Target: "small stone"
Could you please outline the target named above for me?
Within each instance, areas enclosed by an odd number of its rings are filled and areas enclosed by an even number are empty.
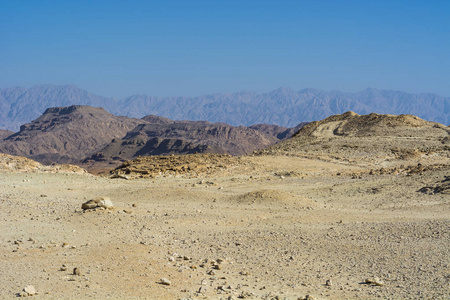
[[[110,198],[106,197],[98,197],[93,199],[92,199],[84,203],[83,203],[81,208],[84,210],[90,209],[101,208],[108,209],[112,209],[114,206]]]
[[[99,197],[102,198],[99,202],[99,207],[102,207],[106,209],[112,209],[114,206],[111,200],[107,197]]]
[[[37,294],[35,287],[31,285],[26,286],[23,290],[23,292],[27,294],[27,296],[32,296]]]
[[[328,279],[325,284],[327,286],[332,286],[332,282],[331,279]]]
[[[171,281],[169,281],[169,280],[165,278],[161,278],[160,280],[160,284],[165,285],[171,286],[169,285],[171,285]]]
[[[384,282],[382,281],[377,281],[373,283],[377,286],[381,286],[379,287],[384,286]]]
[[[93,200],[90,200],[82,204],[81,208],[84,210],[91,209],[93,209],[97,207],[98,205],[96,204],[98,203]]]
[[[365,279],[365,283],[370,284],[372,284],[378,286],[384,286],[384,282],[377,277],[373,277],[375,278],[367,278]]]
[[[80,276],[81,276],[81,270],[77,267],[76,266],[73,270],[73,275]]]

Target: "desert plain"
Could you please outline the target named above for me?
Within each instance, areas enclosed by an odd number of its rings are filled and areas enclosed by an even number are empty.
[[[450,159],[448,147],[448,127],[434,128],[443,135],[434,147],[432,130],[421,136],[430,147],[407,147],[408,143],[417,143],[417,137],[391,137],[395,142],[386,144],[387,135],[379,135],[368,144],[380,146],[368,151],[367,137],[348,138],[343,146],[340,136],[332,137],[328,133],[337,131],[336,120],[315,127],[316,140],[295,150],[291,140],[286,149],[281,147],[242,157],[221,156],[205,165],[189,164],[190,156],[172,156],[155,159],[165,161],[189,160],[185,164],[152,173],[147,160],[140,158],[114,171],[94,176],[77,167],[63,166],[46,167],[23,158],[2,155],[0,167],[0,275],[0,298],[5,299],[27,296],[23,289],[31,284],[35,288],[35,299],[450,299]],[[113,209],[81,209],[82,203],[97,197],[107,197],[115,204]],[[209,155],[199,156],[206,161]]]

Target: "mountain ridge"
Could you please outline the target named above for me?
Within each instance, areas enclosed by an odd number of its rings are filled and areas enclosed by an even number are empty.
[[[90,154],[96,149],[104,146],[110,142],[112,138],[117,138],[122,136],[139,124],[145,123],[145,121],[132,118],[117,116],[112,115],[102,108],[75,105],[67,107],[58,107],[48,108],[41,116],[29,123],[25,124],[20,127],[20,131],[7,137],[0,141],[0,152],[15,155],[24,156],[46,164],[55,162],[62,163],[69,163],[82,158]]]
[[[212,153],[238,155],[248,154],[254,151],[269,146],[289,137],[305,124],[301,122],[297,127],[289,128],[273,125],[261,124],[250,127],[242,126],[232,126],[225,123],[212,123],[208,121],[176,121],[154,115],[148,115],[140,119],[113,115],[102,108],[83,105],[74,105],[65,107],[48,107],[41,116],[31,122],[20,126],[20,131],[15,133],[5,130],[0,130],[0,152],[27,157],[45,164],[56,163],[88,163],[89,166],[101,162],[108,164],[113,164],[140,156],[153,155]]]
[[[30,88],[15,87],[0,89],[0,128],[17,131],[20,125],[29,122],[38,117],[49,107],[77,105],[87,105],[97,107],[103,107],[109,112],[115,115],[124,115],[135,118],[141,118],[147,115],[158,115],[174,120],[204,120],[216,123],[221,122],[236,126],[243,125],[248,126],[256,124],[274,124],[285,127],[293,127],[302,122],[321,120],[331,115],[340,114],[350,110],[362,114],[376,113],[387,114],[411,114],[427,120],[441,123],[446,125],[450,124],[450,98],[428,93],[414,94],[391,90],[381,90],[370,88],[354,93],[335,91],[329,92],[317,89],[308,88],[297,91],[291,88],[280,88],[264,93],[246,91],[231,93],[221,93],[192,97],[158,97],[143,95],[134,95],[120,99],[109,98],[96,95],[73,85],[56,86],[52,85],[37,85]]]

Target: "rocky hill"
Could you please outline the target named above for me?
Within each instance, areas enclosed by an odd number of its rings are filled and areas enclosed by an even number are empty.
[[[35,119],[49,107],[60,106],[67,106],[75,104],[102,107],[113,114],[139,118],[150,114],[162,116],[175,120],[206,120],[212,122],[224,122],[233,126],[244,125],[248,126],[262,123],[290,127],[296,126],[299,122],[321,120],[331,115],[338,114],[351,110],[361,114],[377,113],[404,114],[413,114],[427,120],[438,122],[448,125],[450,121],[450,98],[431,94],[412,94],[396,91],[368,89],[356,93],[328,92],[312,89],[306,89],[298,91],[287,88],[282,88],[266,93],[245,92],[208,95],[190,98],[186,97],[154,97],[143,95],[135,95],[119,100],[98,96],[73,86],[64,86],[42,85],[26,89],[21,87],[0,89],[0,128],[17,131],[20,125]]]
[[[441,124],[427,121],[411,115],[383,115],[379,114],[359,115],[353,112],[348,112],[343,114],[329,117],[321,121],[311,122],[298,131],[292,138],[254,153],[260,155],[295,155],[321,158],[327,160],[336,160],[343,162],[384,166],[389,166],[395,162],[410,162],[419,163],[423,161],[439,163],[450,163],[450,128]]]
[[[290,128],[288,128],[276,125],[260,124],[253,125],[248,128],[250,128],[258,131],[267,135],[276,137],[277,139],[282,140],[289,138],[297,132],[305,125],[309,122],[302,122],[297,125],[297,126]]]
[[[274,125],[261,124],[250,127],[241,126],[236,127],[223,123],[212,123],[205,121],[175,121],[165,118],[150,115],[143,118],[147,123],[138,125],[121,139],[115,139],[108,145],[85,161],[112,161],[117,160],[121,161],[128,160],[139,156],[158,155],[181,154],[208,153],[238,155],[247,154],[274,144],[292,135],[297,129],[305,124],[301,123],[297,128],[287,128]]]
[[[0,140],[2,140],[13,134],[15,133],[13,132],[8,130],[4,130],[0,129]]]
[[[43,165],[33,160],[24,157],[16,156],[0,153],[0,172],[25,173],[69,173],[88,174],[87,171],[83,169],[78,166],[66,164],[60,165]]]
[[[148,115],[141,119],[136,119],[120,116],[114,116],[103,109],[88,106],[72,105],[74,106],[48,108],[43,115],[30,123],[21,126],[20,131],[14,134],[5,130],[1,132],[4,137],[0,143],[0,152],[28,157],[45,164],[56,163],[71,163],[80,164],[84,160],[83,166],[89,168],[99,162],[114,164],[139,156],[202,153],[241,155],[272,145],[290,136],[304,124],[300,124],[295,128],[287,128],[274,125],[257,124],[253,128],[242,126],[236,127],[223,123],[212,123],[205,121],[174,121],[163,117]]]
[[[96,150],[104,146],[114,138],[119,138],[123,136],[137,125],[146,121],[124,117],[117,117],[100,108],[85,106],[74,105],[69,107],[62,107],[48,108],[43,115],[30,123],[21,126],[19,132],[8,137],[0,142],[0,152],[28,157],[44,163],[65,163],[74,162],[82,159]]]

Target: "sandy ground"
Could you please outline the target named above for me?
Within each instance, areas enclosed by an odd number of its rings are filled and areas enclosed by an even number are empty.
[[[0,299],[15,299],[25,286],[33,285],[39,293],[33,297],[39,299],[275,299],[326,299],[450,299],[450,194],[428,194],[417,192],[420,188],[440,182],[449,174],[449,168],[407,175],[368,175],[361,167],[302,158],[270,157],[249,157],[251,164],[204,177],[175,177],[127,180],[93,176],[88,174],[60,174],[0,172]],[[113,210],[82,211],[81,203],[98,196],[108,196],[116,206]],[[169,279],[170,285],[161,284],[160,278]],[[364,283],[371,278],[379,285]],[[73,275],[73,268],[78,268],[80,275]]]

